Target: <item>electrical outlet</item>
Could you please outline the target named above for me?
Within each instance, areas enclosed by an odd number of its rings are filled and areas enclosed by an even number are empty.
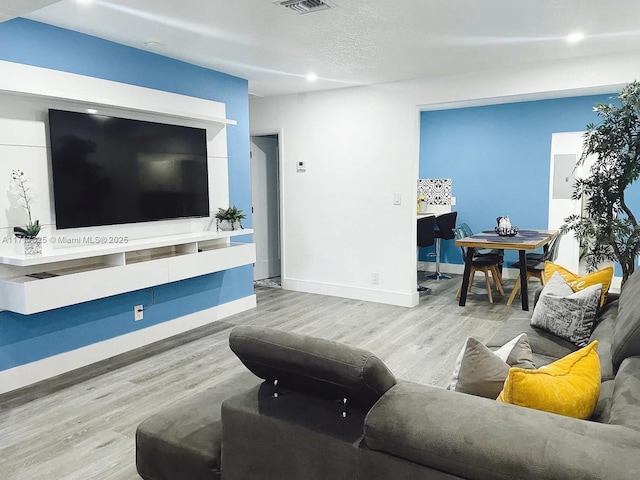
[[[377,272],[373,272],[375,273],[372,273],[372,284],[374,285],[378,285],[379,283],[379,276]]]
[[[134,320],[137,321],[143,320],[144,310],[144,306],[142,305],[136,305],[134,308]]]

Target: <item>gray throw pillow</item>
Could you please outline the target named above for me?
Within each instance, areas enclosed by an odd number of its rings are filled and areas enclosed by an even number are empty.
[[[588,344],[597,315],[602,288],[602,284],[596,284],[579,291],[574,292],[561,274],[556,271],[551,278],[545,285],[537,302],[530,322],[532,326],[538,327],[570,342],[582,348]]]
[[[511,366],[523,368],[534,368],[532,353],[527,335],[523,333],[494,352],[472,336],[468,338],[456,361],[449,389],[455,391],[493,399],[497,398],[502,389]]]

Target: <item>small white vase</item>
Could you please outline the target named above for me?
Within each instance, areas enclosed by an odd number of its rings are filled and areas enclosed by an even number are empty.
[[[42,239],[37,237],[35,238],[23,238],[24,244],[24,251],[26,255],[34,255],[42,253]]]
[[[236,220],[232,222],[228,220],[219,220],[218,223],[218,229],[222,231],[229,231],[238,230],[242,228],[241,225],[240,220]]]

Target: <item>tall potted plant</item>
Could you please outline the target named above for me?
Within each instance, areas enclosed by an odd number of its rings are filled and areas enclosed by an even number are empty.
[[[596,158],[590,169],[590,175],[576,181],[573,194],[574,199],[586,198],[585,212],[581,215],[573,215],[564,220],[563,231],[573,231],[581,246],[589,271],[594,271],[602,261],[618,261],[622,269],[622,285],[633,272],[635,259],[640,253],[640,228],[625,195],[627,188],[640,177],[640,82],[634,81],[623,88],[617,97],[619,104],[597,104],[593,109],[601,119],[600,123],[587,125],[583,153],[577,164],[582,165],[592,155]]]

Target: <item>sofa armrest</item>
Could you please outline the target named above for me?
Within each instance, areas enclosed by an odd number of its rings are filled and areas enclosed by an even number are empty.
[[[640,468],[640,433],[626,427],[602,424],[570,418],[423,385],[400,381],[384,395],[369,412],[365,421],[365,440],[368,447],[455,475],[474,480],[517,479],[528,480],[551,479],[565,480],[570,478],[591,479],[636,479]]]

